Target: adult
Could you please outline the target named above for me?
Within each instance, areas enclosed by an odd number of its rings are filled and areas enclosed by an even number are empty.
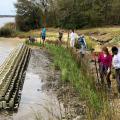
[[[106,78],[107,82],[108,88],[111,88],[111,82],[110,78],[111,72],[112,60],[112,56],[109,52],[107,47],[103,47],[102,50],[103,51],[99,54],[98,59],[99,65],[99,69],[101,81],[101,82],[103,85],[105,81],[104,81]]]
[[[120,92],[120,53],[117,47],[115,45],[113,48],[112,46],[112,51],[113,57],[112,64],[115,70],[115,74],[118,88],[119,94]]]
[[[74,31],[74,29],[71,30],[70,39],[70,47],[74,48],[75,43],[76,35]]]
[[[81,57],[84,57],[86,50],[87,46],[86,41],[84,35],[80,36],[79,34],[78,40],[78,44],[80,48],[80,53]]]
[[[41,35],[43,43],[43,48],[45,43],[46,37],[46,29],[47,28],[43,27],[41,33]]]

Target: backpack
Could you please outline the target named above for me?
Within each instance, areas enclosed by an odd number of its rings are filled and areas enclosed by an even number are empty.
[[[79,37],[78,40],[78,45],[81,46],[81,45],[85,46],[84,38],[83,37]]]

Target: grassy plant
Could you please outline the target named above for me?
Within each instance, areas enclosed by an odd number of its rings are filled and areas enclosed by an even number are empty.
[[[86,36],[86,41],[88,49],[90,49],[90,50],[94,48],[96,45],[96,43],[88,36]]]
[[[64,82],[70,82],[79,93],[82,100],[87,100],[87,104],[90,109],[94,111],[93,115],[92,113],[92,118],[96,112],[97,115],[102,109],[104,105],[102,99],[100,95],[96,90],[93,83],[94,83],[94,78],[90,75],[89,71],[87,72],[89,69],[85,69],[89,66],[88,65],[84,63],[84,65],[82,64],[79,68],[78,65],[74,59],[71,55],[70,51],[65,48],[61,47],[57,47],[53,45],[49,45],[47,46],[49,50],[53,55],[54,57],[54,64],[55,66],[59,66],[62,74],[61,77]]]
[[[117,36],[113,38],[111,42],[114,46],[114,43],[116,45],[120,44],[120,36]]]

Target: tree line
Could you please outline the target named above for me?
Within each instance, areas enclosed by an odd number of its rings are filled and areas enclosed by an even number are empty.
[[[85,27],[95,27],[107,25],[119,25],[120,23],[120,12],[119,14],[120,8],[120,1],[118,0],[18,0],[15,6],[17,10],[16,21],[17,26],[20,30],[27,31],[31,29],[34,29],[42,27],[44,25],[50,27],[59,27],[68,29],[73,28],[77,29]]]

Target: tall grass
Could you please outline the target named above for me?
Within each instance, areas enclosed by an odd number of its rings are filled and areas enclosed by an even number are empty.
[[[106,95],[103,90],[99,91],[96,89],[95,84],[95,80],[93,74],[92,76],[89,68],[89,64],[88,60],[82,59],[75,57],[76,56],[76,52],[73,50],[69,50],[61,46],[47,45],[48,50],[53,54],[54,58],[54,66],[58,68],[59,67],[61,71],[61,76],[63,83],[69,82],[69,83],[73,85],[73,86],[79,94],[79,95],[81,99],[82,100],[86,101],[87,109],[87,118],[91,120],[98,117],[102,111],[106,110],[109,107],[105,107],[110,105],[108,105],[108,100],[106,97]],[[104,112],[105,116],[109,111],[109,110],[105,113]]]
[[[110,120],[108,119],[111,118],[111,111],[109,105],[108,97],[107,97],[105,92],[104,89],[97,90],[95,85],[96,83],[96,81],[90,70],[89,64],[90,64],[88,59],[80,58],[80,56],[76,54],[76,52],[73,48],[72,50],[61,46],[56,46],[52,44],[46,44],[46,46],[48,50],[53,56],[54,67],[61,70],[61,79],[63,84],[67,84],[67,83],[71,84],[76,91],[77,92],[79,93],[79,98],[80,96],[81,101],[86,101],[86,108],[87,118],[88,120],[92,120],[101,118],[101,116],[106,120]],[[42,46],[38,43],[36,43],[37,46]],[[101,120],[103,119],[99,119]]]
[[[97,44],[97,43],[92,40],[89,36],[86,36],[86,38],[87,48],[90,50],[94,48]]]

